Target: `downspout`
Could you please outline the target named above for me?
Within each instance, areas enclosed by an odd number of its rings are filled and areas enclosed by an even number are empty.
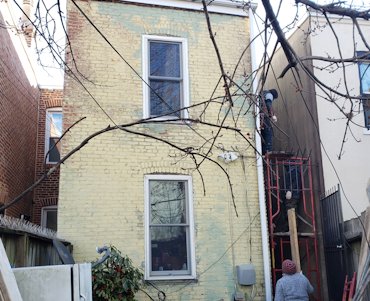
[[[264,270],[265,293],[266,301],[272,301],[272,290],[271,275],[270,260],[269,245],[268,234],[267,215],[265,199],[264,182],[262,152],[261,136],[258,131],[260,128],[260,120],[259,115],[260,111],[258,103],[259,99],[257,98],[257,105],[255,105],[256,127],[255,135],[256,149],[257,172],[258,186],[259,203],[261,226],[262,249]],[[257,6],[252,4],[249,7],[250,33],[252,65],[252,70],[256,71],[258,67],[256,56],[255,42],[251,42],[256,35],[255,28],[256,27],[253,11]],[[258,83],[258,78],[257,74],[255,79],[253,82],[253,90],[255,94],[257,93]]]

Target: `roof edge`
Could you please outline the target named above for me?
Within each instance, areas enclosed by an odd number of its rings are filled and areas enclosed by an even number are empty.
[[[215,0],[208,7],[208,11],[211,12],[230,15],[248,17],[248,9],[250,5],[252,8],[257,5],[249,2],[241,1]],[[203,11],[203,6],[201,0],[118,0],[122,3],[144,4],[157,6],[170,7],[184,9],[199,11]]]

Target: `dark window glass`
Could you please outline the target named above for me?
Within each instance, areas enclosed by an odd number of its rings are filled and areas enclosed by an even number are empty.
[[[168,227],[158,227],[152,226],[150,230],[151,240],[152,264],[152,271],[181,271],[185,274],[188,274],[188,258],[187,243],[186,236],[187,238],[186,228],[178,226]]]
[[[150,110],[151,116],[154,116],[166,114],[180,117],[181,113],[180,111],[176,111],[180,109],[180,99],[181,87],[180,82],[173,81],[155,80],[151,80],[150,84],[153,90],[150,91]]]
[[[365,127],[367,127],[367,129],[370,129],[370,64],[366,63],[360,63],[359,65],[360,77],[360,84],[361,94],[363,97],[362,101],[364,113],[365,123]],[[363,53],[359,53],[360,56]]]
[[[57,142],[59,138],[55,138],[51,137],[50,139],[49,137],[49,151],[50,149],[49,156],[49,161],[52,162],[58,162],[60,159],[60,146],[61,148],[60,141],[54,148],[55,143]]]
[[[180,43],[175,43],[155,42],[151,41],[150,44],[150,76],[156,76],[176,78],[180,78],[181,73],[180,66]]]
[[[149,44],[149,55],[150,59],[149,68],[149,83],[151,87],[150,92],[150,116],[167,115],[172,116],[181,117],[181,112],[174,112],[181,108],[182,104],[182,82],[181,59],[181,43],[150,41]]]
[[[57,145],[57,146],[53,148],[53,147],[61,136],[62,134],[62,121],[63,117],[62,112],[56,111],[48,111],[46,116],[47,120],[47,126],[46,139],[48,139],[49,146],[48,147],[47,151],[51,151],[49,152],[48,161],[51,162],[58,162],[60,159],[60,148],[61,146],[60,141]]]
[[[187,181],[158,180],[149,180],[150,198],[150,224],[151,264],[152,272],[157,275],[169,274],[164,271],[170,271],[175,274],[180,275],[186,275],[190,274],[189,259],[189,244],[188,240],[189,234],[189,227],[187,219]]]
[[[360,72],[361,90],[361,94],[370,94],[370,64],[368,64],[360,63]]]
[[[46,212],[48,213],[47,214],[46,227],[55,231],[57,231],[57,210],[50,210]]]
[[[366,129],[370,129],[370,99],[364,99],[362,102],[363,102],[363,106],[365,118],[365,126],[368,128]],[[370,98],[370,94],[369,93],[369,98]]]

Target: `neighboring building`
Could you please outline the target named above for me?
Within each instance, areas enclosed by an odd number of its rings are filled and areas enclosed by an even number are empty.
[[[58,234],[73,243],[73,256],[78,261],[92,261],[98,256],[95,251],[97,246],[112,244],[133,259],[134,263],[145,271],[145,280],[150,281],[166,293],[166,300],[230,300],[238,290],[258,300],[271,300],[265,293],[263,269],[261,234],[255,150],[235,132],[222,130],[209,157],[217,163],[205,159],[197,171],[192,157],[166,144],[164,140],[189,150],[198,149],[204,155],[210,144],[205,140],[213,138],[219,130],[196,121],[215,122],[223,120],[229,104],[222,107],[217,99],[225,93],[221,83],[213,95],[213,90],[220,78],[219,64],[210,38],[201,4],[193,1],[131,1],[119,2],[97,1],[77,1],[78,5],[116,50],[109,45],[70,1],[67,6],[68,32],[74,55],[67,58],[88,80],[81,78],[83,86],[72,77],[81,75],[74,69],[71,77],[66,77],[63,106],[63,126],[64,130],[82,117],[87,117],[63,138],[62,154],[66,155],[90,135],[115,124],[127,124],[152,116],[162,115],[171,121],[164,123],[146,123],[107,132],[92,139],[61,166],[58,212]],[[248,16],[236,3],[215,0],[209,7],[211,21],[225,69],[231,75],[250,38]],[[243,109],[242,134],[253,137],[255,126],[253,111],[246,109],[251,105],[242,97],[234,97],[234,112]],[[255,285],[238,286],[236,265],[254,264],[256,275]],[[251,70],[250,55],[246,54],[236,69],[234,80],[242,86]],[[218,157],[226,151],[234,151],[237,155],[228,163]],[[230,175],[238,218],[235,213],[229,183],[224,171]],[[149,83],[167,102],[165,106],[143,81]],[[230,114],[223,124],[231,127],[235,121]],[[151,296],[157,295],[157,291],[149,285],[145,288]],[[180,122],[178,117],[193,118],[194,122]],[[217,97],[209,105],[201,104],[211,97]],[[147,300],[147,296],[139,292],[138,300]],[[196,157],[199,164],[203,157]],[[131,68],[137,71],[141,78]]]
[[[62,134],[62,123],[63,117],[62,110],[63,90],[51,89],[41,89],[40,102],[40,107],[38,131],[37,160],[36,158],[36,179],[42,176],[44,172],[53,167],[60,159],[60,150],[62,142],[55,144]],[[57,231],[57,208],[59,188],[59,170],[57,170],[41,183],[34,191],[34,200],[32,222]]]
[[[14,198],[31,186],[43,173],[54,165],[59,159],[60,143],[53,149],[45,161],[45,157],[52,144],[60,137],[62,129],[62,108],[63,89],[40,89],[39,82],[41,81],[36,71],[36,61],[32,43],[33,31],[31,26],[21,26],[29,23],[27,19],[13,2],[1,2],[0,24],[8,24],[0,26],[0,131],[0,206]],[[56,231],[56,212],[58,196],[59,169],[32,192],[28,193],[22,200],[5,210],[5,214],[13,217],[26,219]],[[30,1],[24,1],[22,10],[31,15],[32,7]]]
[[[39,93],[33,67],[29,60],[31,51],[28,46],[24,34],[18,30],[17,26],[12,26],[14,20],[18,20],[10,2],[0,2],[0,9],[0,206],[18,195],[34,183],[37,136]],[[19,218],[30,218],[32,213],[32,193],[29,193],[22,201],[5,210],[5,214],[11,216]]]
[[[357,269],[356,255],[353,259],[348,258],[356,253],[356,246],[347,247],[349,243],[359,239],[362,231],[361,227],[356,218],[370,205],[368,196],[370,176],[370,162],[368,158],[370,146],[369,105],[365,98],[369,95],[370,67],[369,51],[350,19],[341,17],[330,17],[336,37],[324,17],[310,16],[288,39],[290,44],[299,57],[303,58],[302,63],[316,78],[334,91],[316,85],[298,64],[299,76],[293,77],[293,72],[287,72],[284,77],[276,79],[288,64],[281,48],[275,53],[272,60],[272,68],[266,83],[267,88],[276,88],[279,92],[279,98],[273,106],[278,119],[277,127],[274,131],[274,152],[286,151],[298,156],[309,156],[312,164],[312,173],[315,196],[317,222],[320,236],[323,242],[321,252],[325,254],[328,286],[330,300],[340,300],[342,291],[337,288],[343,288],[345,273],[352,277],[352,272]],[[350,113],[351,100],[336,95],[334,92],[347,93],[354,97],[363,96],[362,100],[353,98],[353,114],[347,130],[346,125],[347,120],[340,110]],[[324,58],[339,59],[349,59],[356,55],[364,55],[362,60],[357,63],[345,63],[345,70],[341,63],[334,64],[327,62]],[[370,35],[370,21],[357,20],[365,38]],[[349,257],[343,256],[352,252]],[[338,50],[340,44],[340,55]]]

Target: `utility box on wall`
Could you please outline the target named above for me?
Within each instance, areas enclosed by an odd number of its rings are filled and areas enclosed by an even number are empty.
[[[256,282],[256,274],[255,269],[253,264],[244,264],[236,266],[236,268],[238,283],[241,285],[254,285]]]

